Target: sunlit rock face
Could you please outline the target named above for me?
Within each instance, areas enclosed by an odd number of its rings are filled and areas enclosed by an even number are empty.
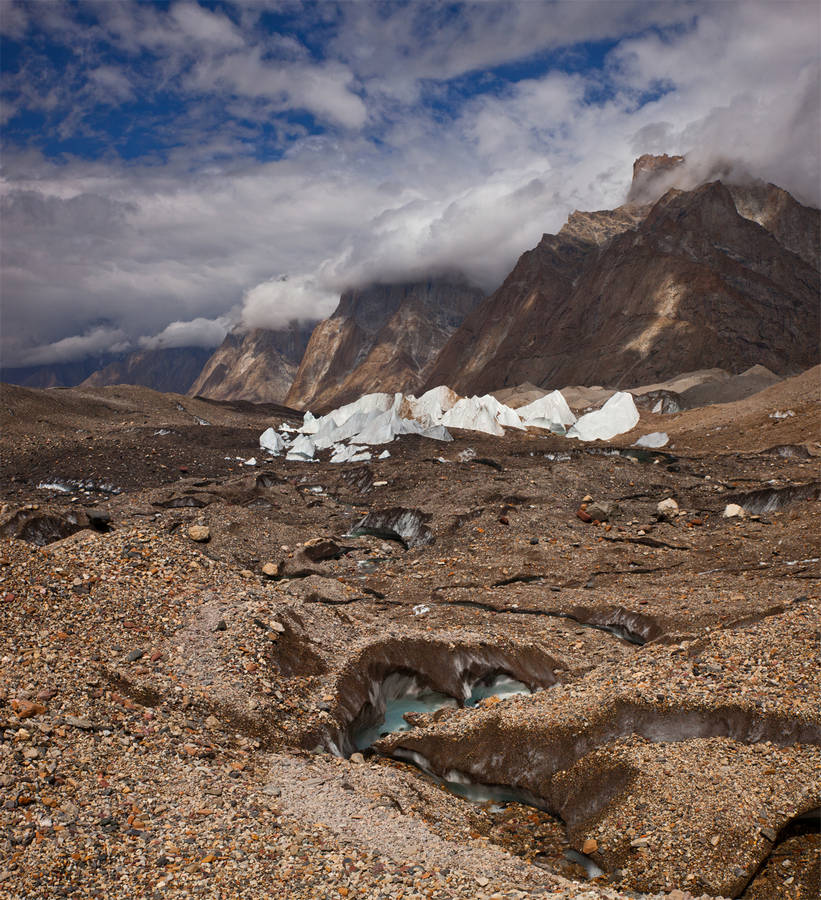
[[[545,388],[577,383],[622,386],[666,378],[677,372],[714,367],[738,373],[758,363],[783,376],[818,362],[819,210],[804,206],[776,185],[711,182],[687,191],[672,187],[655,202],[642,206],[630,203],[615,210],[572,214],[558,235],[544,235],[537,247],[523,254],[505,282],[472,313],[448,342],[433,365],[426,386],[445,383],[461,394],[479,393],[529,381]],[[637,180],[673,177],[679,162],[670,157],[656,168],[646,161],[637,170]]]
[[[479,304],[484,295],[482,290],[468,283],[459,275],[414,283],[376,284],[344,293],[334,314],[316,327],[286,400],[289,405],[299,408],[328,409],[353,400],[376,389],[387,392],[414,392],[427,378],[431,364],[440,350],[470,312]]]
[[[245,400],[253,402],[282,402],[289,390],[316,321],[295,321],[280,330],[255,329],[245,332],[235,331],[228,334],[221,345],[205,363],[188,393],[218,400]]]

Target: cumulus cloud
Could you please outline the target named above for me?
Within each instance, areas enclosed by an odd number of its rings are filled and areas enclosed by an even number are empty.
[[[248,291],[243,298],[242,323],[246,328],[262,328],[275,329],[283,327],[296,320],[312,320],[326,317],[331,313],[338,299],[337,293],[322,286],[314,277],[302,275],[291,277],[282,277],[265,281]]]
[[[187,80],[188,86],[199,91],[208,91],[219,85],[233,95],[267,99],[279,110],[301,108],[350,128],[359,128],[365,123],[367,113],[364,101],[351,90],[353,75],[347,68],[337,63],[314,64],[296,63],[285,65],[280,61],[264,61],[260,49],[222,56],[219,60],[204,60],[198,63]]]
[[[91,5],[98,22],[91,28],[63,4],[7,5],[6,31],[19,35],[34,27],[84,49],[62,74],[34,54],[6,82],[7,117],[0,215],[5,366],[99,351],[92,335],[148,346],[215,343],[230,318],[250,327],[278,327],[293,319],[328,315],[342,290],[373,280],[399,280],[458,270],[489,291],[498,285],[521,253],[561,226],[572,209],[612,208],[626,198],[634,158],[644,152],[686,154],[688,186],[720,172],[767,179],[793,191],[802,202],[820,203],[818,13],[815,3],[696,3],[603,2],[537,3],[299,5],[303,32],[262,31],[262,5],[244,4],[213,10],[189,1],[168,7],[126,2]],[[142,125],[157,142],[143,156],[118,158],[109,142],[94,159],[44,152],[34,137],[22,140],[19,110],[45,115],[50,136],[93,141],[98,106],[130,102],[150,109]],[[594,40],[608,41],[595,65],[574,63]],[[151,106],[152,91],[173,96],[173,110]],[[502,68],[515,62],[528,76]]]
[[[156,335],[140,337],[138,343],[144,349],[164,349],[184,347],[198,347],[209,348],[218,346],[224,339],[232,324],[230,317],[220,317],[213,319],[198,317],[187,322],[179,321],[172,322]]]

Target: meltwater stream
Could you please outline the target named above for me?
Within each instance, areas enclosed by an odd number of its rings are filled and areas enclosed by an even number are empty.
[[[455,698],[423,686],[414,675],[396,672],[387,676],[381,684],[379,693],[386,709],[382,721],[357,729],[352,736],[356,750],[365,750],[381,737],[391,733],[411,730],[413,725],[405,719],[406,714],[420,713],[430,714],[447,707],[455,708],[461,705]],[[395,757],[412,763],[424,771],[444,788],[459,797],[484,806],[491,812],[500,813],[508,803],[514,803],[543,810],[543,804],[538,797],[525,790],[505,786],[476,783],[463,773],[453,770],[440,777],[433,773],[424,758],[412,751],[399,750]],[[474,708],[482,702],[491,698],[502,700],[513,696],[533,693],[527,685],[503,672],[488,675],[472,683],[465,684],[465,692],[470,691],[461,704],[466,708]],[[590,879],[604,875],[603,870],[589,857],[569,848],[564,854],[566,859],[581,866]]]
[[[352,737],[357,750],[363,750],[369,747],[379,738],[391,733],[410,730],[411,726],[405,718],[405,713],[418,713],[429,714],[446,707],[456,708],[460,705],[455,698],[423,687],[415,677],[399,673],[393,673],[385,678],[380,689],[385,702],[385,714],[382,721],[357,730]],[[480,679],[471,686],[469,695],[463,701],[465,707],[476,707],[480,701],[495,696],[501,700],[516,695],[532,693],[528,686],[506,674],[502,673],[488,678]]]
[[[357,750],[363,750],[369,747],[379,738],[391,733],[410,730],[412,726],[404,719],[405,713],[431,713],[445,707],[457,707],[458,703],[455,699],[444,694],[422,687],[414,676],[395,673],[385,677],[381,690],[385,703],[385,715],[382,721],[358,730],[353,734],[353,740]]]

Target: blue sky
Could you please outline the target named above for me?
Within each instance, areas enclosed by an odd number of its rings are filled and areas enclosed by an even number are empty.
[[[495,3],[135,2],[131,0],[8,2],[0,4],[2,299],[1,362],[6,365],[62,361],[109,349],[189,344],[215,345],[232,325],[276,327],[293,317],[328,315],[342,289],[371,280],[409,278],[457,268],[490,291],[543,232],[557,230],[573,208],[607,208],[624,201],[633,158],[644,152],[687,152],[694,179],[719,159],[733,159],[739,171],[778,182],[807,202],[819,202],[819,14],[815,3],[653,2],[649,0]]]

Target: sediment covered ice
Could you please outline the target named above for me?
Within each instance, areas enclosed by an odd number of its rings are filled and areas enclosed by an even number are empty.
[[[405,397],[402,407],[402,413],[426,426],[430,426],[440,423],[444,415],[459,401],[460,397],[447,386],[442,385],[428,391],[417,399],[412,395]]]

